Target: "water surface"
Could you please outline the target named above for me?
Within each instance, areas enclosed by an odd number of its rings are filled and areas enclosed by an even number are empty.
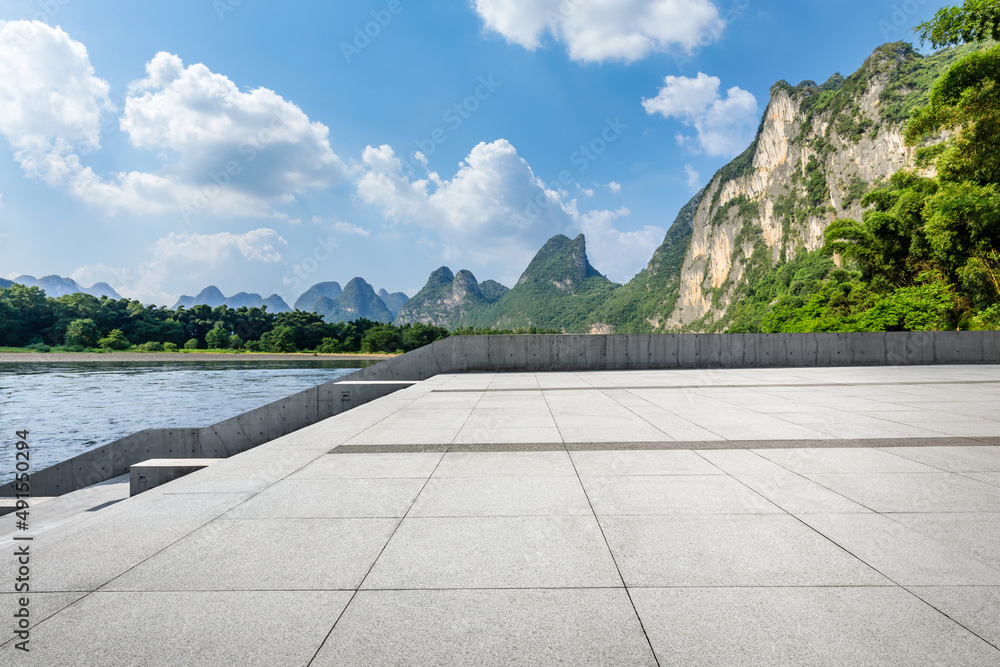
[[[0,364],[0,482],[13,477],[16,430],[30,430],[31,469],[37,471],[83,452],[147,428],[204,427],[235,416],[310,387],[327,382],[373,362],[352,360],[278,361],[227,360],[219,361],[150,362],[53,362]]]

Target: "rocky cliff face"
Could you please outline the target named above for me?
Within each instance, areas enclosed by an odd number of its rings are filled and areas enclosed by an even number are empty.
[[[903,128],[910,111],[925,98],[934,73],[955,58],[951,51],[925,58],[903,43],[880,46],[859,71],[845,79],[836,75],[821,86],[809,81],[793,87],[783,81],[775,85],[755,141],[747,151],[716,174],[699,199],[691,221],[690,237],[677,280],[679,292],[671,310],[651,313],[647,320],[657,331],[708,331],[725,329],[727,309],[745,288],[766,270],[803,252],[822,248],[825,228],[837,217],[861,218],[861,197],[871,185],[904,168],[915,166],[916,148],[904,145]]]

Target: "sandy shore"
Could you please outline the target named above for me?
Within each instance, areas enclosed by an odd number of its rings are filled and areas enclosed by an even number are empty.
[[[236,354],[222,353],[152,353],[118,352],[116,353],[0,353],[0,363],[59,362],[161,362],[196,361],[201,362],[224,361],[314,361],[319,360],[342,361],[376,361],[388,359],[396,355],[334,354],[323,354],[315,355],[311,353],[291,354],[251,353]]]

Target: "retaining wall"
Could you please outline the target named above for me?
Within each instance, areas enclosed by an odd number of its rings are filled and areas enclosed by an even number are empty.
[[[862,366],[1000,363],[1000,332],[917,332],[905,333],[702,334],[684,335],[579,335],[457,336],[388,360],[209,427],[196,429],[153,429],[137,433],[31,475],[31,496],[57,496],[127,473],[131,464],[153,458],[224,458],[247,450],[440,373],[493,372],[588,371],[606,370]],[[0,496],[12,496],[13,490],[10,484],[0,487]]]

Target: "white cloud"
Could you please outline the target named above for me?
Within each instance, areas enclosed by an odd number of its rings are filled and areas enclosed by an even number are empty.
[[[640,230],[624,232],[616,228],[614,223],[620,218],[628,216],[631,212],[623,207],[615,211],[603,210],[590,212],[578,216],[576,228],[586,235],[588,252],[592,263],[614,282],[625,283],[646,266],[658,246],[662,243],[665,233],[662,228],[648,225]]]
[[[172,306],[180,294],[166,290],[176,289],[181,281],[190,289],[197,290],[217,282],[221,276],[247,276],[249,265],[257,284],[263,277],[276,286],[280,285],[280,274],[285,265],[283,251],[289,244],[275,231],[265,227],[240,234],[227,233],[201,234],[187,232],[171,233],[155,242],[151,248],[153,256],[133,269],[99,264],[82,266],[71,274],[71,278],[88,285],[102,281],[108,282],[120,295],[147,303]],[[239,282],[239,289],[245,289],[245,282]]]
[[[179,57],[160,52],[146,66],[147,77],[130,85],[120,126],[135,147],[151,150],[165,163],[157,173],[119,172],[106,179],[96,173],[81,159],[101,148],[102,118],[117,110],[110,102],[108,84],[96,76],[85,46],[60,29],[38,22],[0,20],[0,128],[26,175],[67,191],[88,204],[114,212],[122,209],[147,215],[179,210],[186,219],[205,211],[221,216],[286,217],[275,209],[309,190],[326,188],[346,179],[348,169],[331,148],[326,126],[309,120],[299,107],[264,87],[243,93],[230,79],[198,64],[185,67]]]
[[[333,230],[341,233],[352,234],[366,237],[370,236],[370,231],[362,227],[347,222],[339,221],[333,224]]]
[[[616,194],[620,194],[622,190],[622,186],[618,183],[614,181],[610,181],[607,186],[612,193]]]
[[[684,168],[687,178],[687,185],[692,191],[697,192],[701,187],[701,178],[699,172],[693,168],[690,164],[684,166]]]
[[[178,56],[161,51],[146,66],[147,78],[131,83],[120,125],[133,145],[175,157],[165,170],[175,184],[209,193],[219,184],[227,196],[208,197],[211,209],[220,214],[249,215],[249,208],[288,202],[306,190],[326,188],[346,179],[348,169],[330,147],[328,127],[310,120],[300,108],[265,87],[242,93],[233,81],[199,63],[185,67]]]
[[[571,58],[578,61],[624,60],[629,62],[641,59],[652,53],[673,50],[691,52],[698,46],[713,42],[721,36],[725,26],[716,5],[711,0],[474,0],[474,7],[488,29],[498,33],[511,42],[531,50],[538,48],[546,34],[565,45]]]
[[[0,130],[12,148],[16,159],[28,176],[40,179],[51,185],[61,185],[79,171],[78,155],[92,152],[100,148],[101,120],[103,114],[112,110],[107,82],[95,76],[86,48],[63,31],[37,21],[0,21]]]
[[[416,224],[424,234],[436,235],[441,243],[424,237],[417,242],[451,262],[473,262],[485,268],[498,271],[502,280],[515,281],[530,259],[546,240],[557,234],[589,229],[600,236],[589,240],[592,257],[601,258],[600,270],[619,275],[637,271],[651,256],[652,250],[637,263],[629,252],[605,251],[602,246],[646,242],[641,232],[618,232],[611,223],[626,214],[625,210],[579,212],[577,199],[568,199],[568,193],[551,189],[536,176],[528,163],[507,140],[501,140],[476,145],[451,179],[447,180],[432,172],[426,179],[414,180],[403,174],[401,161],[390,146],[368,147],[362,156],[368,170],[358,182],[358,193],[364,201],[381,207],[383,215],[390,221]],[[655,233],[662,238],[662,229]]]
[[[750,93],[737,87],[728,88],[725,98],[719,92],[721,81],[718,77],[712,77],[700,72],[696,78],[667,76],[663,86],[655,98],[643,100],[643,105],[648,115],[659,114],[667,118],[675,118],[697,130],[697,138],[678,134],[678,143],[689,147],[696,152],[703,152],[712,156],[735,156],[745,149],[750,143],[759,120],[759,108],[756,98]]]

